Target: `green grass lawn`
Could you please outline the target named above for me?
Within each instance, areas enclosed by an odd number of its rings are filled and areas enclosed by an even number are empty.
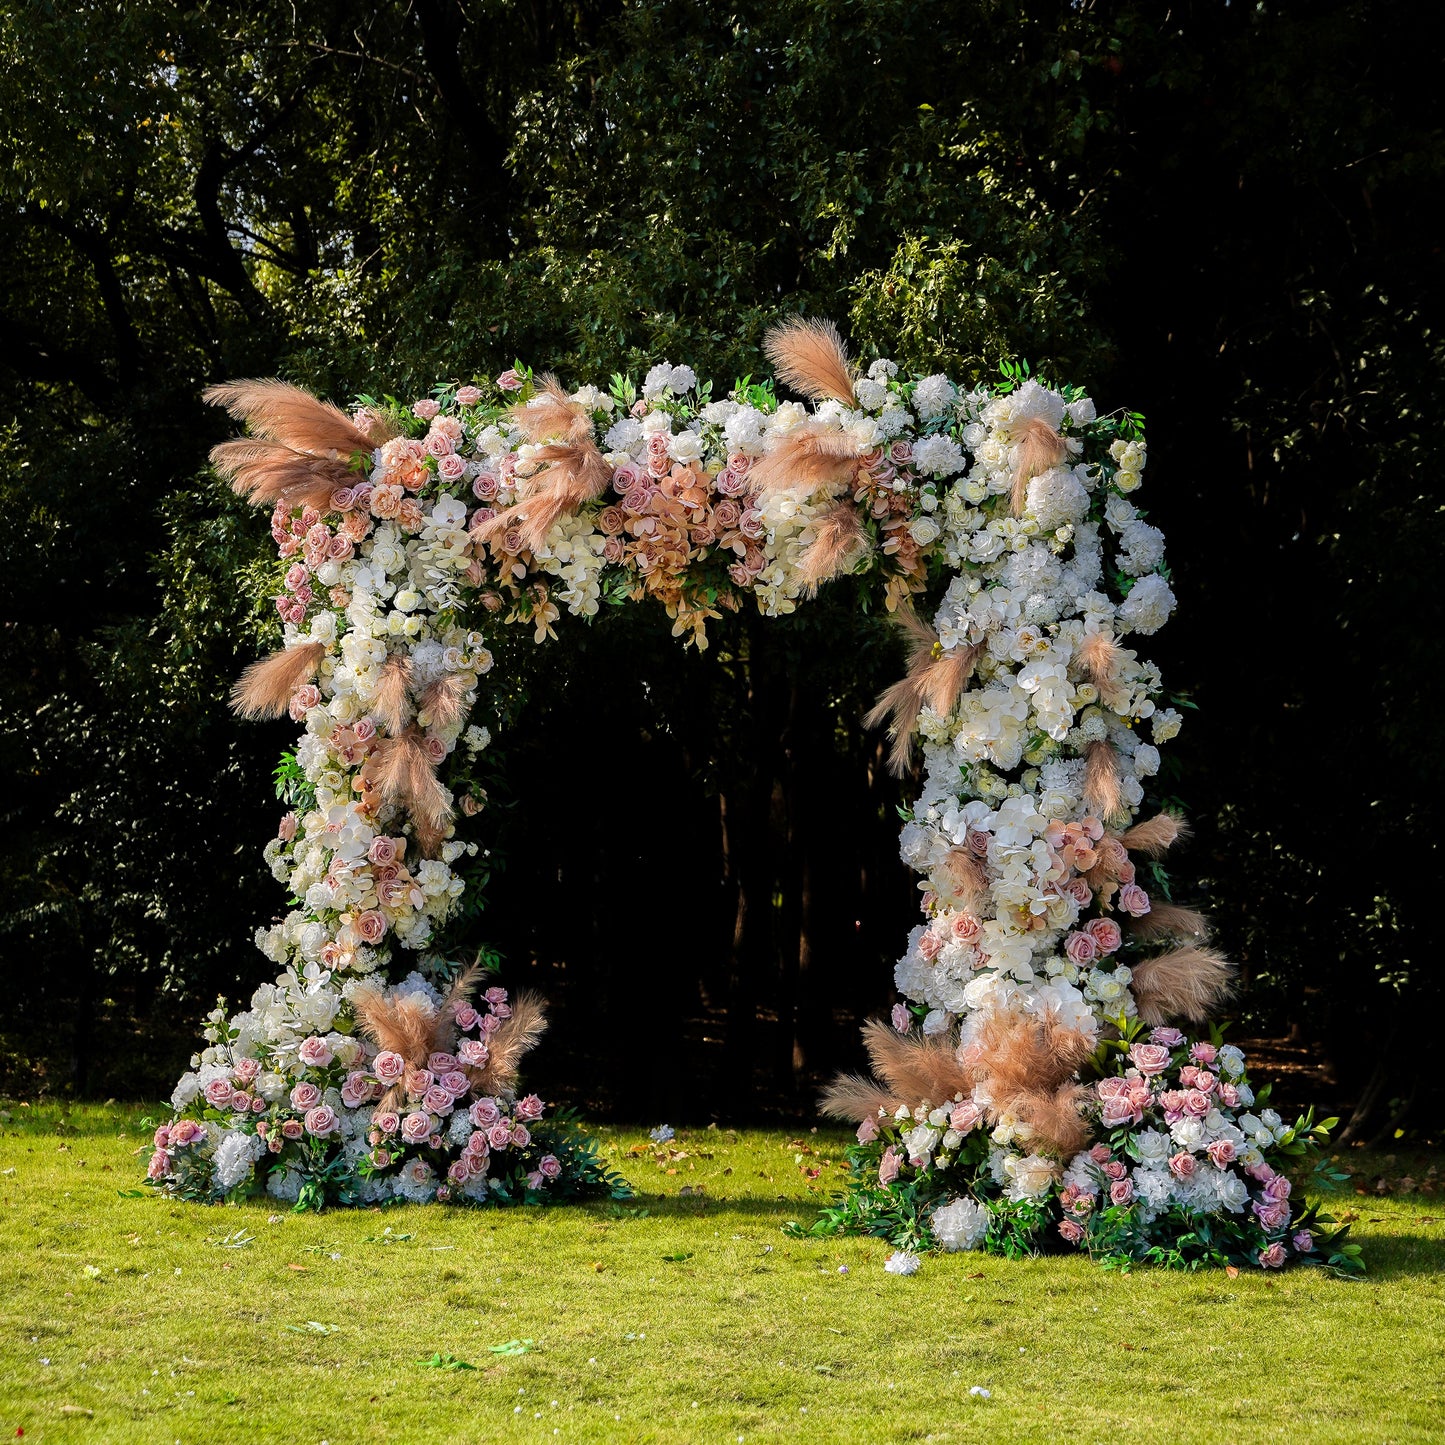
[[[601,1130],[606,1149],[639,1190],[634,1203],[466,1212],[434,1206],[296,1216],[263,1202],[213,1209],[130,1195],[140,1172],[141,1110],[98,1107],[59,1112],[11,1106],[0,1133],[0,1438],[34,1441],[236,1442],[715,1441],[1260,1441],[1425,1441],[1445,1437],[1445,1202],[1432,1195],[1345,1195],[1371,1273],[1355,1283],[1300,1270],[1283,1276],[1104,1272],[1078,1256],[1013,1263],[973,1254],[928,1259],[914,1278],[884,1274],[885,1245],[869,1240],[798,1242],[781,1233],[839,1181],[842,1135],[711,1131],[684,1133],[663,1153],[636,1131]],[[421,1363],[439,1355],[475,1366],[448,1370]],[[510,1341],[532,1341],[524,1354],[495,1351]]]

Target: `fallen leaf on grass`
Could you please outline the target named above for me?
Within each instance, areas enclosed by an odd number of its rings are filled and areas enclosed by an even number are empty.
[[[66,1404],[59,1407],[59,1413],[63,1415],[93,1417],[94,1412],[92,1409],[75,1405]]]
[[[1238,1267],[1231,1265],[1226,1265],[1226,1276],[1232,1279],[1239,1277],[1240,1271]]]
[[[984,1272],[980,1271],[965,1276],[966,1279],[981,1279],[985,1278]]]
[[[526,1339],[516,1339],[488,1347],[491,1353],[503,1356],[518,1356],[530,1352],[535,1349],[535,1343],[531,1338]]]
[[[451,1371],[473,1371],[477,1368],[469,1363],[458,1359],[449,1353],[444,1355],[439,1352],[435,1352],[432,1357],[417,1362],[423,1367],[434,1368]]]
[[[219,1239],[210,1238],[205,1242],[213,1247],[236,1249],[248,1247],[255,1242],[255,1236],[249,1235],[244,1227]]]
[[[673,1262],[683,1262],[694,1257],[693,1252],[687,1252],[679,1251],[674,1253],[665,1254],[661,1257],[666,1261]]]
[[[147,1190],[137,1188],[121,1190],[116,1191],[118,1197],[123,1198],[144,1198],[149,1197]]]
[[[288,1263],[287,1267],[289,1271],[298,1272],[309,1272],[309,1267],[294,1263]]]

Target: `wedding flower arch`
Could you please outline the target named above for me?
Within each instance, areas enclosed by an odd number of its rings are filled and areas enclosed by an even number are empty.
[[[740,385],[722,398],[683,364],[572,391],[519,367],[484,385],[443,386],[409,406],[365,398],[350,415],[280,381],[238,381],[207,393],[251,429],[211,454],[239,492],[271,512],[285,648],[245,671],[232,700],[246,717],[288,714],[305,729],[284,773],[292,804],[265,856],[294,907],[256,941],[281,974],[234,1015],[218,1007],[155,1142],[150,1179],[187,1198],[218,1199],[256,1186],[299,1204],[399,1199],[508,1202],[616,1186],[583,1134],[516,1089],[518,1062],[545,1026],[538,1001],[491,987],[429,947],[464,892],[455,819],[484,805],[474,763],[490,736],[470,715],[487,688],[497,630],[520,625],[545,645],[567,618],[593,618],[606,598],[659,601],[685,644],[707,647],[707,623],[742,605],[785,615],[842,572],[869,571],[911,643],[910,667],[871,717],[892,727],[892,764],[903,774],[921,745],[922,789],[902,832],[902,858],[922,876],[923,915],[894,974],[902,1004],[864,1030],[878,1079],[839,1079],[824,1107],[859,1124],[860,1158],[848,1209],[827,1221],[953,1247],[1035,1236],[1048,1214],[1066,1241],[1129,1253],[1152,1247],[1155,1220],[1217,1217],[1233,1224],[1231,1250],[1270,1266],[1315,1251],[1310,1219],[1295,1222],[1272,1160],[1319,1131],[1242,1112],[1253,1100],[1237,1049],[1185,1039],[1172,1023],[1204,1024],[1227,989],[1230,966],[1207,946],[1202,916],[1171,902],[1157,860],[1182,833],[1182,820],[1145,804],[1181,714],[1137,644],[1165,624],[1175,605],[1160,534],[1135,504],[1148,453],[1138,415],[1101,415],[1078,387],[1048,387],[1016,370],[996,385],[966,387],[943,375],[906,378],[885,358],[857,371],[830,324],[798,320],[777,327],[765,342],[778,381],[807,401],[779,400],[772,382]],[[888,1201],[901,1173],[935,1181],[927,1215],[899,1223]]]

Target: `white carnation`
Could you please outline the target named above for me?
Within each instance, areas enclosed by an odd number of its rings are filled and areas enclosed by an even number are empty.
[[[947,1205],[935,1209],[932,1216],[932,1230],[945,1250],[950,1252],[971,1250],[978,1247],[987,1232],[989,1217],[987,1210],[967,1196],[962,1196]]]
[[[951,437],[941,435],[921,438],[913,444],[913,464],[918,471],[940,478],[960,472],[964,467],[964,455],[960,446]]]

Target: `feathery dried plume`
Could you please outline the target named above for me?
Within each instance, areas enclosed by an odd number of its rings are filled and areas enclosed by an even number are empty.
[[[409,694],[413,673],[410,657],[405,653],[398,651],[390,654],[382,667],[371,710],[389,734],[396,735],[401,733],[406,723],[409,709]]]
[[[1163,901],[1151,901],[1150,911],[1141,917],[1129,920],[1128,928],[1132,936],[1147,941],[1168,937],[1192,939],[1196,942],[1205,942],[1209,935],[1208,922],[1204,915],[1193,909]]]
[[[770,328],[764,336],[762,345],[778,380],[815,402],[832,399],[851,407],[855,400],[853,370],[846,348],[836,327],[831,321],[815,318],[793,317]]]
[[[1035,1140],[1066,1158],[1085,1143],[1090,1131],[1077,1110],[1088,1090],[1071,1080],[1094,1048],[1090,1035],[1059,1023],[1052,1015],[1036,1016],[997,1012],[985,1019],[965,1055],[989,1095],[991,1116],[996,1119],[1008,1113],[1033,1129]]]
[[[1123,652],[1113,637],[1106,633],[1097,632],[1088,635],[1081,644],[1078,655],[1080,663],[1091,682],[1102,692],[1112,686],[1114,673]]]
[[[512,1088],[515,1084],[522,1058],[536,1043],[548,1025],[541,1000],[531,993],[520,993],[511,1000],[512,1015],[487,1039],[488,1061],[476,1075],[483,1093],[494,1093]]]
[[[330,509],[334,492],[361,480],[344,461],[298,451],[280,442],[250,438],[239,438],[215,446],[210,453],[212,463],[236,493],[257,506],[272,507],[279,503],[289,508],[312,506],[321,512]]]
[[[981,648],[974,644],[945,651],[936,632],[909,607],[901,607],[893,616],[906,633],[909,656],[905,677],[883,691],[874,707],[864,717],[865,726],[875,728],[888,719],[893,743],[890,753],[890,768],[898,777],[906,774],[912,755],[912,730],[925,704],[944,717],[952,712],[971,675]]]
[[[591,415],[581,403],[572,401],[554,374],[544,374],[532,399],[509,409],[510,419],[523,430],[531,441],[540,442],[558,438],[574,443],[592,439],[593,431]]]
[[[1214,950],[1193,945],[1184,945],[1135,965],[1131,984],[1141,1020],[1152,1026],[1164,1024],[1169,1018],[1180,1017],[1196,1023],[1204,1023],[1231,990],[1234,966]]]
[[[989,900],[987,880],[982,864],[967,848],[956,847],[950,849],[944,860],[943,869],[954,888],[957,898],[971,910],[979,910]]]
[[[409,814],[417,828],[419,843],[434,839],[452,817],[445,792],[436,776],[434,765],[427,754],[420,732],[413,726],[398,736],[380,739],[368,762],[368,767],[374,763],[373,782],[383,802],[397,806]]]
[[[1118,816],[1122,809],[1121,780],[1118,754],[1113,744],[1105,740],[1097,740],[1087,744],[1083,800],[1089,811],[1106,822]]]
[[[255,433],[303,452],[335,453],[343,459],[361,451],[369,455],[373,448],[372,438],[360,430],[346,413],[302,389],[275,379],[246,379],[209,387],[203,394],[206,402],[224,407],[234,419],[246,422]]]
[[[437,1016],[426,996],[420,993],[393,993],[387,996],[378,988],[369,985],[355,990],[350,1001],[361,1032],[383,1049],[399,1054],[413,1067],[423,1067],[429,1055]]]
[[[450,1024],[455,1018],[457,1012],[467,1003],[476,984],[483,978],[487,971],[478,961],[464,967],[450,984],[437,1018]],[[438,1049],[442,1040],[440,1036],[440,1023],[433,1037],[433,1048]]]
[[[465,710],[465,702],[468,686],[466,679],[455,673],[448,673],[436,679],[423,690],[419,699],[419,712],[427,717],[429,727],[444,731],[453,728],[462,720]]]
[[[1191,829],[1182,817],[1164,811],[1147,820],[1138,823],[1122,834],[1120,840],[1131,853],[1137,852],[1149,857],[1160,857],[1177,841],[1187,838]]]
[[[843,572],[852,570],[860,558],[873,550],[871,541],[852,502],[847,499],[838,499],[818,516],[813,523],[814,538],[800,560],[799,573],[808,595],[815,595],[820,585]]]
[[[248,666],[231,689],[230,706],[241,716],[252,719],[282,716],[287,712],[292,696],[315,675],[325,650],[325,645],[316,641],[296,644]]]
[[[496,543],[507,531],[516,527],[526,550],[541,551],[552,527],[563,516],[575,513],[587,503],[602,496],[611,482],[612,470],[590,435],[590,419],[584,414],[582,418],[589,433],[579,440],[552,443],[538,449],[532,456],[533,463],[547,467],[530,481],[526,495],[475,530],[473,535],[487,543]],[[556,411],[552,408],[535,408],[540,411]]]
[[[859,1123],[868,1118],[877,1118],[880,1109],[886,1114],[891,1114],[898,1106],[890,1094],[873,1079],[865,1076],[839,1074],[826,1088],[820,1099],[820,1111],[827,1117]]]
[[[1034,477],[1058,464],[1065,454],[1065,444],[1059,433],[1038,417],[1026,422],[1016,446],[1015,467],[1011,495],[1011,512],[1016,517],[1022,515],[1025,506],[1028,483]]]
[[[832,493],[851,488],[856,477],[859,459],[866,449],[848,433],[809,421],[801,423],[775,440],[764,456],[753,465],[748,478],[759,493],[795,489],[808,496],[823,488]]]
[[[896,1107],[903,1104],[913,1109],[925,1100],[937,1107],[943,1105],[960,1093],[966,1094],[972,1089],[973,1073],[960,1060],[956,1039],[949,1033],[934,1035],[899,1034],[887,1023],[875,1019],[867,1022],[862,1029],[864,1041],[874,1072],[886,1085]]]
[[[1090,1092],[1086,1085],[1066,1084],[1051,1092],[1046,1090],[1023,1090],[1010,1097],[1006,1111],[1032,1128],[1034,1141],[1062,1159],[1072,1158],[1087,1144],[1091,1136],[1091,1129],[1080,1111]]]

